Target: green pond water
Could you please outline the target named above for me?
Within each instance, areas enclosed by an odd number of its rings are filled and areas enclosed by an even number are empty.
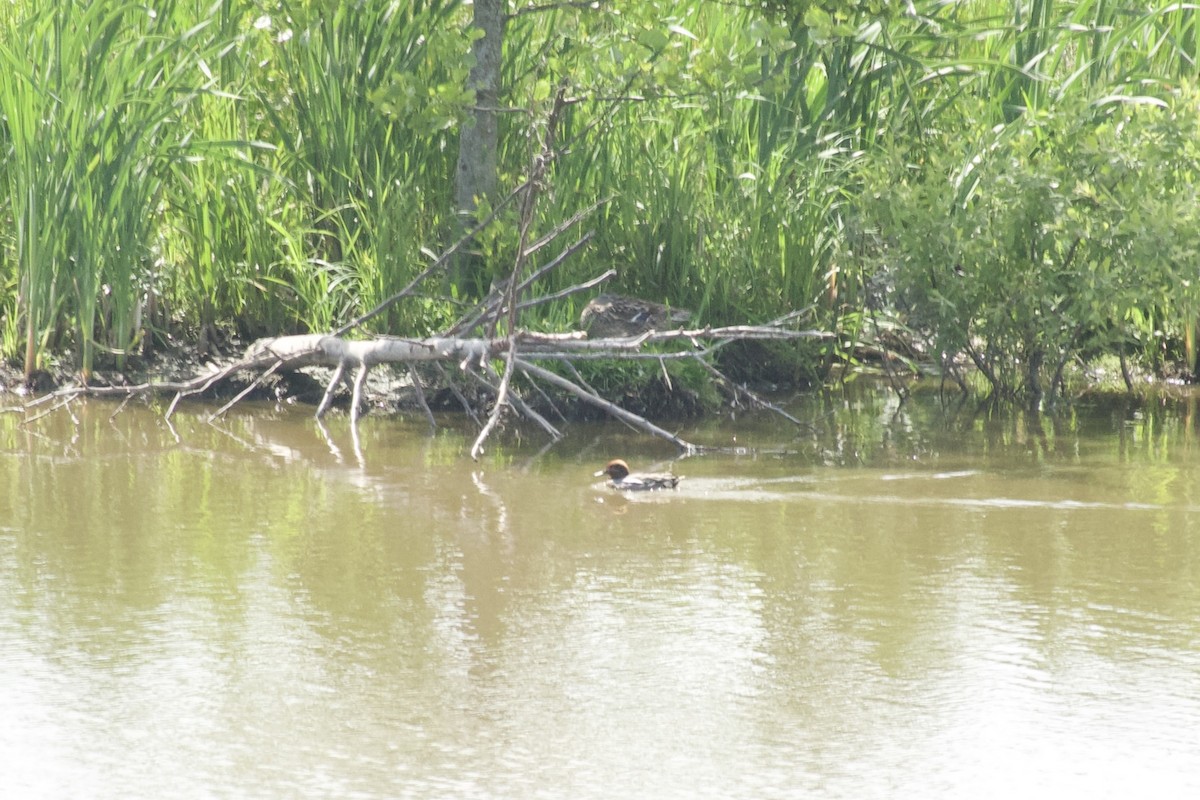
[[[672,451],[616,425],[576,425],[550,450],[536,430],[494,442],[478,464],[467,457],[473,433],[454,418],[431,437],[421,419],[366,417],[356,441],[342,416],[318,427],[307,409],[244,405],[216,425],[205,421],[211,407],[187,406],[167,425],[158,409],[90,402],[22,426],[17,414],[0,417],[0,798],[938,798],[1195,797],[1200,789],[1200,449],[1192,401],[1083,407],[1057,420],[941,406],[933,397],[900,405],[886,392],[800,397],[787,406],[812,428],[750,414],[682,428],[689,439],[743,450],[667,463]],[[591,474],[615,456],[687,476],[678,491],[625,497],[606,489]]]

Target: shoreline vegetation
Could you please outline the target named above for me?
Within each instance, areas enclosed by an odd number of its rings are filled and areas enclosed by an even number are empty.
[[[683,343],[649,342],[645,359],[613,357],[543,365],[554,377],[512,379],[519,354],[490,352],[475,375],[451,363],[409,379],[428,393],[476,393],[538,404],[546,383],[564,379],[647,419],[744,399],[737,387],[812,386],[868,364],[904,393],[913,375],[1031,409],[1047,409],[1091,385],[1096,362],[1133,391],[1139,374],[1190,381],[1197,371],[1200,306],[1200,95],[1196,87],[1200,10],[1174,3],[1023,2],[620,2],[581,4],[363,0],[352,3],[221,3],[18,0],[0,11],[0,346],[5,388],[183,378],[261,338],[332,334],[351,340],[445,335],[503,340],[574,331],[586,302],[606,291],[695,311],[689,330],[760,328],[779,320],[828,335],[736,341],[695,358],[671,358]]]

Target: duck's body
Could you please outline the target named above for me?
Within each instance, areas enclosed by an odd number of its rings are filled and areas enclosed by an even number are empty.
[[[690,310],[675,308],[637,298],[603,293],[590,301],[583,310],[580,317],[581,326],[592,336],[598,338],[627,337],[639,335],[651,330],[663,330],[686,322],[694,315]]]
[[[616,459],[609,462],[604,469],[595,473],[596,477],[605,476],[609,478],[608,485],[613,488],[628,491],[639,491],[676,488],[681,478],[671,473],[632,473],[624,460]]]

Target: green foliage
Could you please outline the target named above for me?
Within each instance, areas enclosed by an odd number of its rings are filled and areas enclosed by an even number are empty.
[[[572,213],[581,198],[609,198],[599,215],[596,251],[556,277],[563,287],[614,266],[620,271],[614,289],[698,310],[704,319],[715,322],[767,319],[825,297],[839,244],[838,210],[847,163],[855,157],[833,134],[819,141],[796,134],[790,85],[762,67],[764,59],[784,61],[795,47],[784,24],[714,4],[651,3],[613,13],[559,11],[554,15],[519,17],[510,27],[510,53],[505,82],[514,96],[538,97],[538,86],[566,84],[580,101],[571,107],[560,138],[573,143],[568,156],[555,162],[552,183],[556,191],[544,201],[545,226]],[[513,144],[503,161],[516,174],[529,158],[517,116],[502,139]],[[547,42],[540,51],[524,43]]]
[[[1196,188],[1200,173],[1196,95],[1184,94],[1168,104],[1110,100],[1061,102],[1051,110],[1028,112],[1006,125],[972,136],[979,126],[946,133],[921,166],[894,157],[866,179],[873,181],[862,203],[864,219],[880,235],[872,252],[878,263],[877,286],[894,294],[891,303],[902,310],[910,327],[924,334],[949,363],[965,354],[1001,395],[1020,395],[1033,405],[1041,401],[1046,385],[1060,391],[1064,364],[1089,353],[1139,350],[1149,356],[1160,350],[1164,334],[1181,333],[1200,307],[1194,268],[1200,249]]]
[[[760,321],[811,305],[811,324],[840,330],[851,343],[870,312],[897,310],[943,352],[972,359],[999,391],[1036,396],[1073,355],[1114,349],[1158,359],[1187,333],[1200,310],[1188,264],[1194,257],[1194,94],[1198,33],[1195,8],[1174,2],[1135,8],[1095,0],[943,3],[938,0],[779,0],[762,5],[655,0],[513,9],[506,28],[499,163],[502,192],[526,179],[558,88],[569,98],[556,131],[561,153],[550,166],[531,228],[536,237],[595,202],[594,243],[538,287],[551,293],[617,267],[610,289],[697,310],[700,323]],[[76,346],[85,373],[97,352],[126,353],[147,335],[236,324],[243,335],[329,329],[406,286],[455,231],[451,202],[459,132],[475,99],[464,86],[471,67],[469,11],[452,0],[285,1],[264,10],[260,4],[54,0],[8,4],[0,14],[0,210],[11,223],[0,234],[0,348],[32,369],[47,352]],[[441,327],[458,314],[450,303],[412,297],[375,321],[378,330],[417,334]],[[517,259],[516,211],[509,209],[473,243],[491,278],[505,277]],[[539,306],[524,323],[541,329],[570,325],[585,297]],[[536,254],[534,268],[558,254],[552,246]],[[450,287],[461,295],[486,287]]]
[[[467,78],[474,61],[469,50],[471,43],[483,36],[483,31],[469,27],[465,35],[450,26],[429,32],[422,43],[423,59],[407,64],[405,69],[395,69],[384,74],[385,81],[371,92],[369,99],[389,118],[403,120],[420,136],[431,136],[462,124],[466,118],[466,110],[475,100],[473,92],[466,88]]]
[[[10,36],[0,42],[0,111],[6,121],[5,140],[11,148],[4,170],[18,232],[14,256],[20,291],[9,312],[25,319],[25,362],[27,373],[36,367],[48,346],[56,342],[65,317],[75,320],[82,372],[90,373],[98,334],[120,354],[134,344],[140,292],[149,257],[153,217],[174,148],[184,135],[171,124],[200,90],[196,66],[204,24],[177,28],[173,3],[159,3],[156,9],[125,3],[97,4],[58,0],[14,19]]]
[[[315,284],[329,293],[317,296],[302,290],[313,285],[310,275],[295,275],[305,325],[317,331],[375,305],[405,284],[420,264],[419,249],[449,211],[447,176],[452,172],[446,129],[456,119],[451,112],[463,99],[447,89],[465,73],[443,63],[445,49],[451,46],[457,3],[449,2],[394,3],[389,0],[361,0],[355,3],[283,5],[295,29],[275,37],[270,57],[281,73],[283,92],[277,96],[262,94],[274,138],[285,153],[278,170],[298,193],[312,235],[306,240],[310,269],[327,276]],[[429,86],[433,101],[417,108],[407,94],[415,86]]]

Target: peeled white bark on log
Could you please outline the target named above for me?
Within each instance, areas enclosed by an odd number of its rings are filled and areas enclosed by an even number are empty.
[[[363,391],[366,375],[374,365],[385,364],[453,361],[497,393],[498,406],[511,405],[523,416],[539,423],[554,440],[562,435],[514,395],[508,394],[481,373],[495,374],[490,363],[494,358],[507,361],[506,374],[515,367],[530,380],[550,383],[653,435],[670,441],[686,453],[702,449],[597,395],[593,391],[533,364],[537,359],[571,363],[573,359],[604,358],[620,359],[685,357],[702,359],[720,344],[741,339],[771,339],[828,338],[830,334],[818,331],[799,331],[772,325],[650,332],[635,337],[589,340],[582,331],[558,334],[518,331],[515,335],[495,338],[464,338],[449,336],[414,338],[383,336],[355,341],[330,334],[289,335],[258,340],[248,348],[242,359],[183,382],[146,383],[134,386],[78,386],[60,390],[24,406],[27,412],[42,402],[60,400],[52,408],[25,421],[30,422],[84,394],[129,397],[149,393],[175,392],[166,414],[168,420],[182,398],[197,394],[245,369],[260,372],[254,382],[212,416],[219,417],[267,376],[277,371],[312,366],[331,367],[334,372],[316,412],[318,419],[329,408],[332,398],[348,369],[356,370],[352,386],[351,421],[356,422],[364,404]],[[675,353],[642,353],[646,343],[679,340],[691,341],[696,350]],[[476,456],[490,428],[486,426],[472,451]],[[779,410],[755,397],[761,407]],[[701,346],[703,341],[713,342],[708,348]]]
[[[365,340],[350,340],[322,334],[306,334],[271,338],[255,341],[247,350],[245,360],[258,362],[264,359],[282,361],[285,368],[308,366],[371,366],[375,364],[451,360],[462,360],[469,357],[484,357],[494,345],[493,340],[434,337],[421,339],[395,338],[390,337]]]
[[[362,387],[366,374],[374,364],[455,361],[463,365],[499,358],[508,360],[507,376],[515,366],[528,376],[552,384],[649,433],[672,442],[684,452],[696,452],[700,448],[572,382],[530,363],[530,359],[565,359],[595,357],[625,358],[638,357],[645,343],[683,339],[698,345],[701,340],[825,338],[828,334],[817,331],[798,331],[772,326],[733,326],[724,328],[668,331],[651,331],[636,337],[590,340],[583,333],[545,334],[519,332],[513,337],[490,339],[435,336],[426,338],[380,337],[367,340],[348,340],[332,335],[295,335],[258,340],[248,349],[242,364],[281,367],[323,366],[336,368],[316,415],[320,417],[328,408],[334,391],[348,366],[357,368],[351,405],[351,419],[356,422],[362,402]],[[493,413],[472,448],[472,457],[477,457],[484,441],[499,418]],[[496,389],[499,404],[510,403],[505,380]],[[550,425],[542,424],[554,440],[561,435]],[[681,354],[687,357],[698,357],[698,352]]]
[[[255,342],[247,350],[244,360],[258,364],[281,360],[285,368],[308,366],[371,366],[384,363],[443,361],[462,361],[469,358],[479,359],[497,355],[510,348],[508,337],[496,339],[441,337],[415,338],[385,337],[363,340],[350,340],[323,334],[306,334],[261,339]],[[669,331],[652,331],[636,337],[589,340],[582,333],[552,334],[517,333],[518,342],[522,356],[567,357],[574,353],[599,353],[618,358],[651,342],[678,340],[767,339],[826,338],[828,334],[817,331],[797,331],[767,326],[730,326],[730,327]]]

